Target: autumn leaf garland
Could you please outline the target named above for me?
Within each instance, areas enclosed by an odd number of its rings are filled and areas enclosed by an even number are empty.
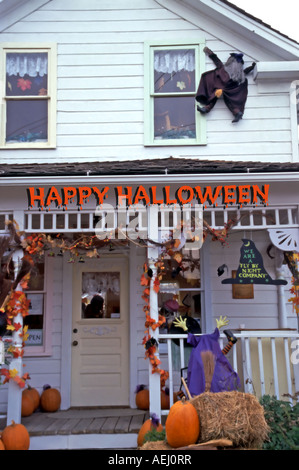
[[[3,384],[7,383],[8,382],[12,379],[13,380],[18,384],[20,388],[24,388],[25,386],[26,380],[27,380],[31,379],[28,373],[23,374],[22,378],[21,376],[20,378],[19,373],[17,369],[12,369],[8,370],[7,368],[4,368],[0,369],[0,375],[4,376],[5,378],[3,382]]]
[[[144,263],[144,271],[141,276],[140,284],[145,287],[143,291],[142,298],[144,300],[145,304],[143,308],[146,317],[145,324],[145,335],[142,343],[146,350],[145,355],[145,359],[149,360],[152,366],[152,373],[160,373],[161,387],[165,385],[166,380],[168,379],[169,373],[163,369],[159,368],[161,362],[156,355],[157,347],[157,343],[155,339],[150,335],[150,328],[154,331],[165,323],[165,318],[160,314],[157,321],[150,316],[150,291],[151,283],[153,283],[153,288],[156,293],[158,293],[160,288],[160,282],[158,276],[152,277],[152,272]]]

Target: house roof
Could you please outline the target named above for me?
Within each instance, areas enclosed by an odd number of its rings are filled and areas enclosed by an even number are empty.
[[[167,158],[130,160],[124,161],[115,161],[72,163],[38,164],[0,164],[0,178],[13,177],[17,178],[22,177],[81,176],[134,175],[169,175],[184,174],[188,175],[197,174],[224,174],[269,173],[299,172],[299,163],[248,162],[234,161],[219,161],[204,160],[193,158],[179,158],[169,157]]]

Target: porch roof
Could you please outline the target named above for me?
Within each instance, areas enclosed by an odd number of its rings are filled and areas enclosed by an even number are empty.
[[[203,160],[195,158],[189,158],[170,157],[166,158],[143,159],[118,161],[57,163],[27,164],[0,164],[0,178],[11,177],[28,177],[75,176],[134,175],[169,175],[184,174],[188,175],[197,174],[225,174],[274,173],[299,172],[299,162],[259,162],[249,161],[245,162],[239,161],[209,160]]]

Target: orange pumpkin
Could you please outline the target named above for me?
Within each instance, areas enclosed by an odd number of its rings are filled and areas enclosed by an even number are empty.
[[[197,442],[200,434],[200,424],[197,412],[194,406],[189,401],[183,400],[178,401],[171,407],[165,423],[166,439],[168,443],[171,447],[176,448],[193,444]]]
[[[161,423],[158,423],[156,426],[150,417],[149,419],[144,422],[139,431],[137,438],[137,443],[138,447],[141,447],[144,443],[145,435],[150,431],[155,429],[159,432],[163,431],[163,427]]]
[[[169,394],[168,394],[163,390],[161,390],[161,408],[162,410],[169,409],[170,405],[170,399]]]
[[[50,412],[54,412],[58,410],[60,406],[61,402],[61,396],[60,391],[56,389],[49,386],[44,386],[43,391],[40,398],[40,404],[43,411]]]
[[[22,393],[23,395],[27,395],[31,397],[34,403],[34,411],[39,407],[40,403],[40,395],[37,389],[33,388],[29,385],[28,386]]]
[[[25,426],[21,424],[18,424],[13,421],[12,420],[12,424],[5,427],[2,433],[1,439],[2,439],[5,449],[6,450],[28,450],[30,445],[30,437],[28,432]]]
[[[21,412],[21,416],[24,417],[30,416],[34,411],[34,402],[31,396],[27,394],[23,394],[22,392]]]
[[[148,410],[149,408],[149,390],[144,388],[144,385],[140,385],[137,389],[135,400],[137,408],[143,410]]]
[[[5,447],[3,442],[1,438],[0,441],[0,451],[3,450],[5,450]]]

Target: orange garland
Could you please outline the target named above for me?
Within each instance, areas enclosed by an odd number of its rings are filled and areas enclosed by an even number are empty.
[[[165,383],[169,376],[169,373],[163,369],[160,368],[161,361],[156,357],[157,344],[155,339],[150,336],[149,329],[150,328],[154,331],[165,323],[165,318],[160,314],[158,318],[158,322],[150,317],[150,303],[149,299],[150,291],[149,285],[150,286],[152,280],[151,276],[148,275],[149,271],[146,264],[144,266],[144,272],[141,277],[141,285],[146,287],[143,291],[142,298],[144,300],[145,304],[143,308],[146,317],[145,326],[146,329],[142,344],[144,345],[146,350],[145,355],[145,359],[149,359],[152,366],[152,373],[159,373],[161,381],[161,387],[165,386]],[[158,277],[156,277],[153,282],[155,292],[159,293],[159,285],[160,285]],[[147,273],[147,276],[144,274]]]

